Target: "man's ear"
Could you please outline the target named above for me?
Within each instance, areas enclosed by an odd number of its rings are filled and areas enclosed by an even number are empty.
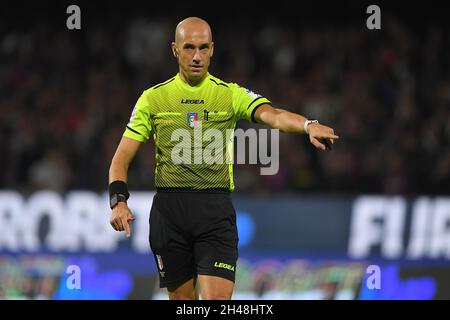
[[[178,58],[178,54],[177,49],[175,42],[172,42],[171,45],[172,51],[175,58]]]
[[[212,58],[214,51],[214,42],[211,42],[211,55],[210,55]]]

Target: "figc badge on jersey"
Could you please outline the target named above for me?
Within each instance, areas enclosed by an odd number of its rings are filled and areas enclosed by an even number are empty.
[[[198,121],[198,113],[194,112],[190,112],[188,113],[187,114],[187,121],[188,125],[192,128],[197,125]]]

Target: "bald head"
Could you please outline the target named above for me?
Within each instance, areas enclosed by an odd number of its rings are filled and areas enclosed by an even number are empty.
[[[212,33],[209,24],[203,19],[196,17],[189,17],[180,22],[176,27],[175,36],[175,40],[172,44],[172,50],[175,57],[178,59],[180,78],[191,85],[195,85],[201,82],[206,77],[210,63],[210,58],[212,57],[214,49],[214,44],[212,41]]]
[[[188,36],[201,37],[207,37],[208,41],[212,43],[212,34],[211,29],[208,23],[204,20],[200,18],[196,17],[188,17],[180,22],[177,26],[175,32],[175,43],[178,45],[184,41]]]

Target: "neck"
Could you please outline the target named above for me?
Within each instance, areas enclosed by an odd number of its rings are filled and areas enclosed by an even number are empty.
[[[189,79],[183,72],[180,67],[179,73],[181,80],[191,86],[196,86],[202,82],[207,76],[207,73],[205,73],[203,77],[199,79]]]

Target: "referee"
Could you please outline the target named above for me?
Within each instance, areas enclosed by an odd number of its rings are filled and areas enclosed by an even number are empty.
[[[209,129],[219,130],[223,135],[228,130],[233,130],[238,119],[244,119],[289,133],[307,133],[313,146],[324,151],[337,137],[332,128],[319,124],[317,120],[309,120],[300,115],[273,107],[269,100],[233,83],[227,83],[209,74],[208,70],[214,50],[211,29],[207,22],[197,17],[191,17],[179,22],[175,32],[175,42],[171,44],[173,55],[178,60],[179,70],[174,77],[143,92],[137,102],[112,161],[109,172],[110,205],[112,210],[110,222],[113,228],[130,236],[130,226],[133,216],[127,205],[129,194],[127,188],[127,174],[128,168],[140,146],[147,141],[152,133],[156,144],[155,179],[156,192],[150,214],[150,244],[159,273],[160,286],[168,288],[169,299],[198,299],[198,286],[203,299],[231,299],[235,280],[238,240],[235,211],[229,194],[234,190],[232,164],[211,162],[173,163],[172,152],[178,141],[172,141],[174,130],[183,129],[195,140],[194,130],[200,126],[203,132]],[[204,151],[207,143],[194,141],[189,155],[191,160],[198,149]],[[221,150],[228,153],[227,142],[233,144],[233,140],[225,139]]]

